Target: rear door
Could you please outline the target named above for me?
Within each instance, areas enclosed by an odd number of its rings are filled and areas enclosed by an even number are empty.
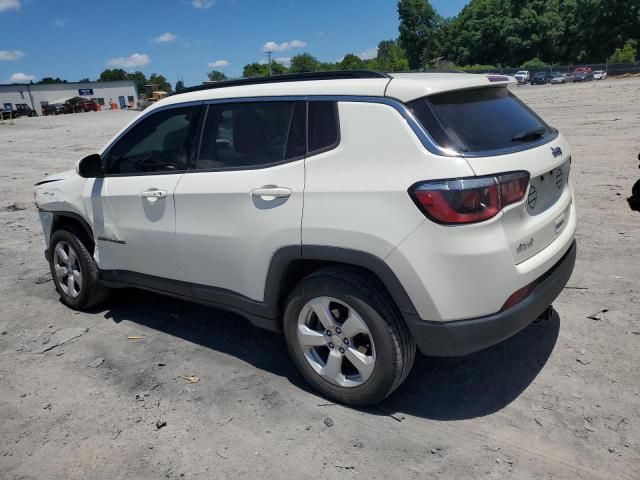
[[[103,157],[106,164],[106,173],[104,177],[96,180],[91,197],[94,227],[97,239],[99,267],[103,270],[119,270],[179,280],[184,275],[176,249],[174,191],[186,168],[190,150],[190,136],[199,112],[199,106],[187,106],[167,109],[152,113],[141,120],[112,145]]]
[[[502,219],[506,237],[516,264],[521,263],[541,251],[562,234],[570,220],[572,200],[569,179],[571,161],[567,141],[504,87],[485,87],[434,95],[408,103],[410,107],[438,144],[459,152],[478,176],[520,171],[527,171],[530,175],[530,184],[524,201],[504,208]]]
[[[253,101],[210,103],[205,114],[197,161],[181,180],[175,192],[177,244],[190,283],[201,285],[231,291],[257,301],[263,300],[265,281],[272,256],[280,248],[286,246],[299,246],[301,242],[301,224],[303,203],[306,105],[304,101],[251,100]]]

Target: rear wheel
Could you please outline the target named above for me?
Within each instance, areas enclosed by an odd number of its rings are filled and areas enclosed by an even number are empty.
[[[415,344],[391,300],[375,278],[348,268],[331,268],[322,270],[303,279],[289,296],[284,317],[284,329],[288,349],[297,367],[308,382],[325,396],[346,404],[358,406],[370,405],[381,401],[396,389],[408,375],[415,357]]]
[[[88,241],[84,233],[71,228],[67,230],[58,230],[54,232],[51,238],[50,267],[54,283],[63,303],[74,309],[85,309],[103,302],[110,295],[110,289],[98,283],[98,269],[87,247]]]

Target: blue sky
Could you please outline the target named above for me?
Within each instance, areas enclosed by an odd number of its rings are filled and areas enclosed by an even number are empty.
[[[398,37],[396,0],[158,0],[154,2],[137,0],[0,0],[0,82],[37,80],[49,76],[75,81],[85,77],[95,79],[104,68],[122,68],[128,71],[140,70],[148,75],[154,72],[164,74],[173,85],[181,77],[189,86],[206,80],[206,73],[213,69],[221,70],[229,76],[240,76],[243,64],[264,60],[265,46],[275,51],[274,57],[285,63],[293,55],[307,51],[323,61],[337,61],[350,52],[366,58],[374,55],[378,41]],[[433,6],[444,16],[454,16],[469,0],[432,0]]]

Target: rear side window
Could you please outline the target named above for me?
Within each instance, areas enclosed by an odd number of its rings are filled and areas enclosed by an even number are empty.
[[[462,152],[480,152],[515,147],[540,140],[554,131],[549,126],[522,102],[513,95],[505,88],[481,88],[438,94],[422,98],[407,104],[426,130],[440,146]]]
[[[196,165],[197,169],[216,169],[255,168],[281,162],[285,160],[304,155],[304,103],[299,107],[297,102],[247,102],[245,103],[225,103],[209,105],[202,133],[199,158]]]
[[[337,107],[335,102],[327,101],[310,101],[308,104],[308,151],[311,153],[332,148],[337,145],[339,137],[339,133]]]

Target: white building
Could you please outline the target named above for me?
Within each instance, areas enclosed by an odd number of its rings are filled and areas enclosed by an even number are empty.
[[[38,115],[42,115],[42,107],[54,103],[62,103],[67,99],[80,96],[85,98],[92,99],[101,106],[108,105],[110,100],[115,103],[121,108],[135,107],[139,99],[135,83],[132,79],[123,81],[93,82],[75,82],[56,84],[22,84],[0,85],[0,109],[7,108],[9,103],[13,109],[16,104],[25,104],[36,111]]]

